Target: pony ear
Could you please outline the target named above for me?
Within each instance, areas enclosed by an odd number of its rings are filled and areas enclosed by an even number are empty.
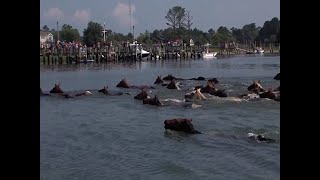
[[[256,83],[254,79],[253,82],[254,85]]]
[[[260,80],[258,80],[258,83],[260,83]]]
[[[108,84],[106,88],[107,90],[108,88]]]

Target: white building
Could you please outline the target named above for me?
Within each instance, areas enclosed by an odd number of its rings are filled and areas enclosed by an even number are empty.
[[[53,34],[49,32],[41,31],[40,32],[40,43],[44,43],[48,41],[51,42],[53,42],[54,38],[53,40]]]

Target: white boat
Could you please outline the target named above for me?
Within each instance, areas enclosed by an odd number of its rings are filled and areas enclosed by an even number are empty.
[[[264,52],[264,50],[262,48],[258,47],[254,50],[254,53],[259,54],[263,54]]]
[[[205,48],[204,52],[202,52],[202,58],[205,59],[210,59],[215,58],[215,57],[217,54],[217,52],[209,52],[209,48],[210,44],[208,43],[202,46]]]
[[[147,51],[143,49],[142,45],[138,43],[136,42],[138,41],[135,41],[129,45],[131,50],[132,48],[133,50],[136,49],[137,58],[141,57],[142,55],[142,59],[148,57],[150,53],[150,52]]]

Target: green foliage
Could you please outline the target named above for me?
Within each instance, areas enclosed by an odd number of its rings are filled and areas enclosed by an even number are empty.
[[[279,19],[275,17],[270,21],[266,21],[263,26],[259,32],[258,40],[264,42],[280,42],[280,20],[277,20]]]
[[[65,23],[62,27],[61,31],[59,32],[60,38],[61,41],[65,41],[64,40],[68,42],[77,41],[81,40],[80,34],[79,33],[77,29],[71,27],[73,26],[66,24]]]
[[[42,28],[43,31],[49,31],[49,27],[46,25],[45,24]]]
[[[84,29],[83,34],[83,42],[88,46],[92,46],[94,44],[103,40],[103,32],[102,34],[103,27],[98,23],[90,21],[88,24],[86,29]]]
[[[186,15],[185,8],[183,8],[180,6],[176,6],[174,7],[168,11],[166,16],[165,17],[168,21],[169,22],[165,24],[169,26],[170,27],[172,27],[174,31],[178,28],[184,27],[185,25]]]

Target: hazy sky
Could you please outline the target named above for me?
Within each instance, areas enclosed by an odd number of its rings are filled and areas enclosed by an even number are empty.
[[[270,20],[274,17],[280,18],[280,0],[131,0],[131,21],[135,28],[135,36],[146,30],[151,31],[158,29],[163,29],[167,28],[165,17],[169,9],[175,6],[181,6],[190,11],[193,18],[193,26],[206,32],[212,27],[215,31],[221,26],[241,28],[246,24],[254,23],[258,26],[262,26],[265,21]],[[130,32],[129,0],[40,0],[40,27],[47,25],[51,29],[56,27],[56,22],[59,21],[59,26],[65,24],[69,24],[78,29],[81,35],[89,20],[100,23],[106,22],[106,27],[114,32],[126,34]]]

